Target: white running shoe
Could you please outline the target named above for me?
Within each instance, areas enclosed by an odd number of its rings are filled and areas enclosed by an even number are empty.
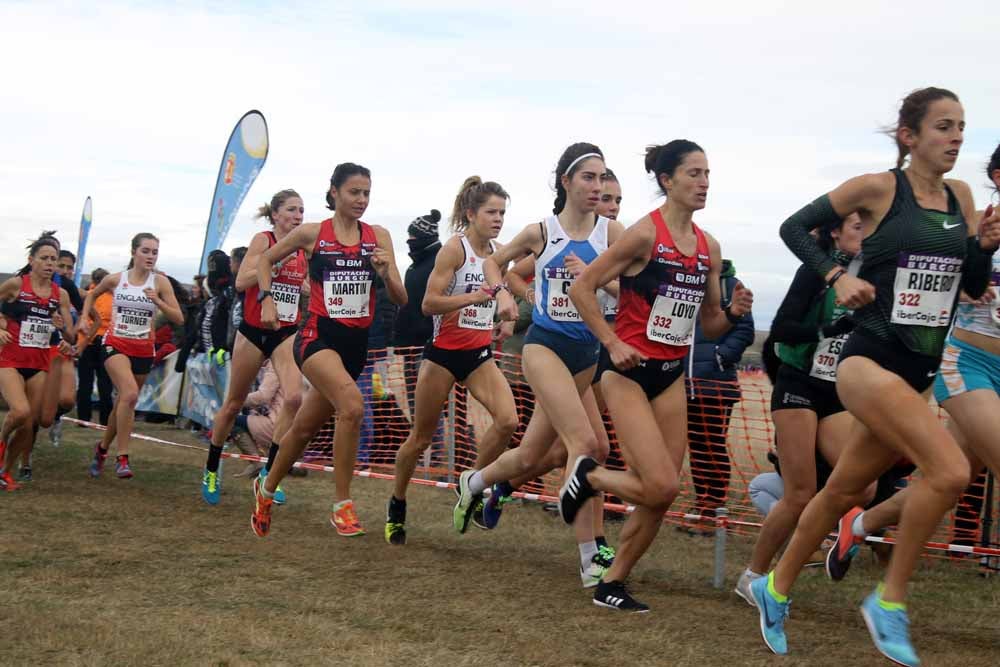
[[[748,570],[744,570],[740,577],[734,590],[734,592],[738,595],[752,607],[756,607],[755,601],[750,589],[750,586],[753,581],[764,576],[759,574],[753,573]]]

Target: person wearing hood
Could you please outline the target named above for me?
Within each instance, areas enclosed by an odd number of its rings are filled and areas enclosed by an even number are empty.
[[[727,436],[732,408],[741,398],[737,372],[737,366],[746,348],[754,342],[755,330],[752,314],[748,313],[720,338],[710,339],[705,336],[699,322],[696,327],[695,339],[687,357],[689,441],[689,461],[696,494],[696,510],[713,517],[715,509],[725,504],[728,491],[731,464],[727,444]],[[740,283],[731,260],[723,258],[720,279],[721,300],[723,308],[728,304],[736,285]],[[705,525],[691,530],[711,529],[714,535],[714,526]]]

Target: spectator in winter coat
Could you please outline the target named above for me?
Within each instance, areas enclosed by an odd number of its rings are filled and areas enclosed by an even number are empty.
[[[694,342],[687,357],[689,461],[696,494],[697,509],[712,516],[717,507],[725,504],[728,491],[731,465],[727,444],[727,437],[732,408],[741,398],[737,370],[737,366],[746,348],[753,343],[755,332],[752,314],[748,313],[719,339],[705,338],[698,321]],[[738,282],[732,262],[724,258],[720,277],[721,307],[726,307]]]

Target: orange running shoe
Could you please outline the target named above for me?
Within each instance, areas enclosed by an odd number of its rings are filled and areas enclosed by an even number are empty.
[[[273,503],[273,498],[266,497],[263,493],[262,480],[258,477],[254,479],[253,487],[255,503],[254,511],[251,518],[251,526],[253,531],[258,537],[263,538],[269,534],[271,519],[271,511]]]
[[[5,471],[0,474],[0,489],[9,492],[19,490],[22,485],[15,481],[9,472]]]
[[[833,581],[840,581],[845,577],[850,567],[852,560],[865,540],[852,534],[852,527],[856,517],[864,511],[861,507],[855,507],[850,510],[839,520],[837,538],[833,545],[828,552],[826,558],[826,572]]]
[[[365,535],[365,532],[361,525],[354,509],[353,502],[348,500],[338,509],[334,509],[331,514],[330,520],[331,524],[335,527],[339,535],[349,537]]]

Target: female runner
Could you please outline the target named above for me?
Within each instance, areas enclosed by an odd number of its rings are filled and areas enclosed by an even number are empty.
[[[43,235],[29,246],[29,263],[13,277],[0,284],[0,308],[5,324],[0,330],[0,393],[9,407],[0,434],[0,489],[13,491],[19,488],[11,473],[20,457],[25,457],[37,431],[45,380],[51,362],[50,341],[53,330],[53,314],[58,313],[62,320],[60,352],[72,354],[73,331],[68,296],[53,280],[59,248],[57,240],[48,235]]]
[[[390,300],[397,304],[406,304],[407,295],[395,263],[391,236],[387,230],[361,221],[370,199],[371,178],[369,169],[353,163],[341,163],[335,168],[327,195],[328,206],[335,214],[322,222],[302,225],[262,253],[256,265],[263,327],[277,329],[278,313],[272,291],[272,271],[276,262],[300,249],[306,252],[310,285],[309,314],[296,336],[293,349],[296,362],[312,386],[280,443],[277,456],[266,477],[254,480],[255,505],[250,525],[258,538],[269,535],[272,505],[278,485],[300,456],[310,440],[336,410],[334,445],[336,498],[330,520],[341,536],[357,536],[365,534],[349,496],[363,416],[363,399],[356,382],[367,360],[368,330],[373,321],[375,294],[373,284],[376,273],[385,282]]]
[[[585,321],[603,343],[608,362],[601,383],[629,470],[609,471],[587,456],[578,456],[560,493],[560,513],[567,524],[576,521],[580,506],[598,491],[610,492],[637,506],[623,528],[615,560],[594,592],[594,605],[633,612],[647,612],[650,607],[632,598],[623,581],[655,538],[667,510],[679,491],[679,476],[686,448],[687,426],[683,362],[693,338],[696,318],[700,315],[703,332],[712,339],[720,336],[752,308],[752,294],[739,284],[733,291],[731,305],[724,311],[720,305],[721,253],[718,242],[693,223],[693,213],[705,207],[709,183],[708,158],[697,144],[683,139],[648,148],[644,164],[667,198],[666,203],[631,226],[617,244],[585,270],[569,293]],[[619,276],[620,294],[614,331],[605,321],[596,296],[598,287]]]
[[[480,469],[493,462],[505,449],[517,425],[516,407],[510,386],[493,359],[491,344],[496,294],[485,281],[482,262],[496,251],[494,240],[502,229],[508,195],[500,185],[474,177],[467,178],[455,200],[451,227],[455,234],[438,252],[423,301],[423,312],[434,316],[434,337],[426,347],[417,381],[415,417],[410,435],[396,455],[394,492],[388,503],[385,536],[389,544],[405,544],[406,490],[420,455],[431,443],[444,405],[456,382],[463,383],[492,416],[492,423],[479,444],[475,468]]]
[[[155,354],[152,322],[158,308],[174,324],[183,325],[184,319],[168,277],[155,271],[160,241],[151,233],[138,233],[131,240],[132,257],[126,271],[108,275],[87,294],[83,311],[91,314],[96,298],[107,291],[113,294],[111,321],[104,338],[105,366],[117,393],[108,426],[96,448],[89,470],[91,477],[100,477],[112,441],[117,437],[116,476],[121,479],[133,478],[129,457],[129,444],[139,393],[153,364]]]
[[[862,603],[861,611],[878,651],[901,665],[920,664],[910,641],[905,601],[907,585],[926,539],[969,483],[970,465],[955,441],[927,404],[961,288],[974,299],[982,295],[988,284],[993,253],[1000,242],[1000,216],[993,214],[982,221],[976,234],[972,193],[964,182],[944,178],[956,163],[965,127],[963,107],[954,93],[938,87],[913,91],[903,100],[895,133],[899,154],[895,170],[853,178],[791,216],[781,227],[782,238],[797,256],[836,289],[838,301],[854,310],[856,326],[841,352],[837,376],[838,396],[857,421],[826,487],[806,505],[790,543],[772,573],[753,582],[750,588],[759,611],[761,635],[774,653],[788,653],[784,627],[790,590],[807,559],[846,511],[857,504],[866,487],[903,455],[917,465],[923,476],[912,485],[902,514],[897,542],[883,583]],[[854,213],[860,213],[864,226],[863,263],[858,277],[850,276],[819,247],[809,231]]]
[[[274,462],[278,448],[277,443],[287,429],[301,404],[302,378],[293,356],[293,339],[300,317],[299,300],[307,269],[305,253],[301,248],[277,261],[273,266],[270,290],[277,314],[277,328],[264,328],[261,317],[261,302],[257,278],[257,266],[260,255],[283,239],[302,224],[304,209],[301,197],[293,190],[283,190],[273,196],[271,202],[260,208],[256,218],[268,218],[274,230],[260,232],[254,236],[236,277],[235,288],[243,297],[243,316],[235,339],[230,378],[225,401],[214,417],[211,442],[202,482],[202,498],[211,505],[218,504],[221,493],[221,457],[223,446],[262,366],[267,359],[271,359],[282,389],[284,400],[276,422],[267,464],[261,471],[263,477]],[[284,503],[284,492],[279,486],[275,494],[275,503]]]
[[[598,355],[597,340],[581,319],[567,292],[581,271],[621,235],[622,226],[596,214],[605,168],[602,151],[591,143],[576,143],[565,150],[557,163],[554,214],[540,223],[527,226],[509,244],[498,250],[485,263],[487,281],[492,284],[500,280],[500,268],[531,254],[535,255],[536,273],[535,284],[539,297],[524,344],[522,361],[524,376],[533,389],[537,404],[519,447],[505,452],[482,471],[463,471],[459,481],[460,496],[453,517],[456,530],[463,533],[486,486],[552,470],[552,454],[557,435],[575,460],[581,453],[604,459],[607,454],[606,438],[602,447],[584,403],[591,382]],[[594,536],[592,513],[596,503],[590,503],[577,531],[581,581],[585,587],[595,586],[605,571]],[[597,428],[603,430],[595,404],[590,412],[596,415]],[[500,293],[513,310],[513,302],[506,293]]]

